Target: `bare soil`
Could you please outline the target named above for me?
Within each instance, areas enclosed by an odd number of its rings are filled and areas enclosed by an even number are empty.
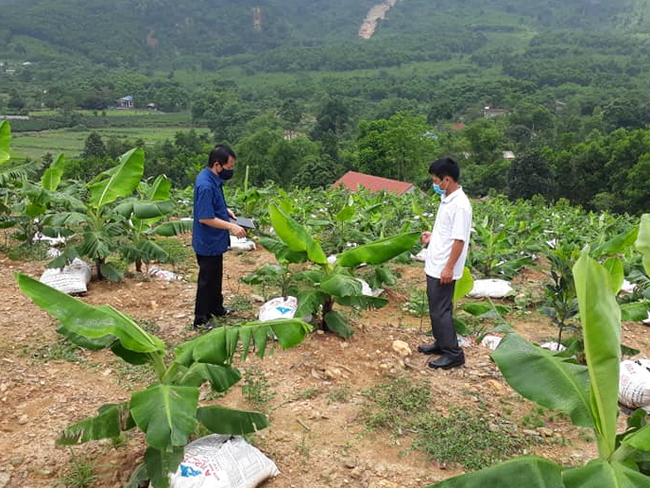
[[[535,408],[532,403],[521,399],[505,382],[483,346],[466,347],[467,366],[451,371],[434,371],[427,367],[428,358],[415,352],[404,358],[393,349],[394,340],[405,341],[414,352],[418,344],[429,342],[427,320],[407,314],[401,310],[411,291],[425,287],[421,262],[395,267],[401,276],[396,287],[386,292],[391,304],[380,310],[350,314],[356,333],[347,342],[331,334],[315,332],[300,345],[288,351],[278,351],[262,360],[252,356],[238,366],[242,370],[258,368],[264,374],[274,398],[262,407],[271,418],[271,426],[256,435],[253,442],[277,464],[281,474],[263,485],[270,488],[311,487],[421,487],[463,472],[461,466],[440,464],[421,453],[408,450],[412,438],[368,429],[361,417],[365,389],[404,375],[413,379],[426,380],[431,387],[431,410],[445,412],[452,406],[478,409],[478,402],[493,416],[502,416],[507,408],[513,421],[518,422]],[[146,386],[146,377],[140,370],[128,369],[108,352],[76,352],[76,360],[54,359],[54,352],[64,347],[55,331],[56,323],[21,294],[12,275],[18,271],[38,279],[46,262],[18,262],[0,253],[0,332],[2,336],[0,343],[0,487],[52,487],[71,466],[71,450],[54,446],[56,437],[65,426],[92,415],[105,403],[127,401],[131,391]],[[83,300],[93,304],[110,304],[145,324],[156,324],[164,341],[171,346],[197,334],[190,329],[196,284],[191,281],[164,282],[132,276],[121,283],[92,282]],[[143,457],[144,443],[141,434],[133,433],[118,447],[108,441],[92,442],[74,448],[77,458],[87,458],[96,464],[99,476],[92,487],[120,487]],[[528,433],[537,440],[532,452],[566,464],[580,464],[595,455],[594,446],[583,439],[584,435],[563,418],[548,421],[538,432]],[[243,254],[226,255],[224,285],[227,303],[253,303],[247,310],[238,310],[232,320],[253,320],[260,304],[255,301],[256,290],[240,283],[237,279],[274,258],[264,250]],[[535,312],[516,315],[508,320],[524,335],[537,341],[554,337],[557,331]],[[640,324],[624,324],[624,343],[641,349],[646,358],[649,347],[646,329]],[[544,274],[529,269],[512,282],[516,289],[530,292],[543,286]],[[219,402],[251,410],[238,384]],[[348,387],[349,398],[335,400]],[[313,391],[309,398],[299,393]]]

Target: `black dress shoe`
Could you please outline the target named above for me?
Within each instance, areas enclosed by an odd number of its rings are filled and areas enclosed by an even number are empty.
[[[429,367],[435,369],[445,369],[445,370],[461,366],[465,364],[464,356],[456,357],[452,357],[444,355],[439,358],[435,360],[430,361],[428,364]]]
[[[417,348],[418,352],[429,355],[436,354],[442,354],[442,351],[438,345],[435,342],[427,345],[419,345]]]

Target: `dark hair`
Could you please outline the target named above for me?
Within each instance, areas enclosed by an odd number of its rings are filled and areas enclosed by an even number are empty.
[[[436,176],[441,179],[449,175],[455,182],[458,182],[460,174],[460,169],[457,162],[450,157],[443,157],[432,162],[429,168],[429,174]]]
[[[226,145],[216,145],[209,155],[208,160],[207,166],[212,168],[216,162],[223,166],[227,163],[230,157],[237,159],[236,155],[230,147]]]

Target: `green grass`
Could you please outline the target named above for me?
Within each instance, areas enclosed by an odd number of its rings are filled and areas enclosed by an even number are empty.
[[[244,376],[244,382],[241,388],[243,397],[250,403],[256,407],[261,408],[265,406],[274,398],[275,394],[270,390],[270,386],[264,374],[260,369],[252,368],[245,371]]]
[[[71,456],[71,466],[66,470],[65,474],[58,479],[55,486],[63,486],[67,488],[88,488],[100,477],[95,474],[95,463],[86,457],[78,458],[70,448]]]
[[[12,136],[12,156],[15,160],[20,161],[26,158],[39,159],[48,152],[54,155],[62,153],[68,157],[77,157],[81,154],[86,139],[93,130],[87,129],[79,131],[71,129],[64,129],[29,133],[17,133]],[[113,128],[95,129],[105,141],[112,136],[121,139],[127,139],[133,141],[140,138],[144,140],[147,145],[152,146],[167,139],[173,140],[175,134],[180,131],[186,131],[191,128],[187,125],[174,127],[147,127]],[[199,129],[199,132],[208,132],[208,129]]]
[[[469,470],[474,470],[489,466],[497,462],[525,452],[530,442],[524,435],[519,433],[515,425],[503,418],[491,418],[481,411],[470,411],[464,408],[452,408],[446,416],[433,404],[429,384],[426,380],[414,381],[405,376],[374,387],[364,392],[366,399],[363,406],[362,415],[368,428],[378,430],[389,430],[392,436],[409,436],[413,438],[411,449],[423,452],[441,464],[458,464]]]

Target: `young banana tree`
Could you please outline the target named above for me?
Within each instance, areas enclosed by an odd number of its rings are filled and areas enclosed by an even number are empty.
[[[270,204],[269,213],[274,230],[281,241],[266,239],[261,240],[262,244],[275,254],[280,263],[294,263],[309,262],[313,265],[310,269],[293,275],[293,279],[302,280],[307,284],[297,295],[298,305],[295,316],[302,317],[311,315],[320,316],[319,327],[325,330],[330,330],[345,338],[349,337],[355,332],[344,316],[333,308],[335,303],[346,306],[355,306],[365,308],[380,308],[388,304],[386,299],[362,295],[362,284],[353,275],[353,269],[363,263],[371,265],[381,264],[398,255],[411,249],[419,239],[420,232],[405,233],[359,246],[339,254],[333,262],[329,262],[318,241],[313,238],[305,228],[298,223],[276,204]]]
[[[128,402],[104,405],[99,408],[97,416],[86,419],[67,427],[56,441],[60,445],[69,445],[119,436],[121,432],[137,427],[145,433],[146,449],[143,466],[135,476],[141,477],[144,471],[155,488],[169,487],[169,473],[175,472],[183,458],[183,448],[199,423],[213,433],[239,435],[254,432],[269,425],[266,416],[258,412],[235,410],[215,405],[200,406],[199,401],[199,387],[208,382],[215,391],[224,392],[239,381],[241,374],[231,363],[239,347],[244,360],[253,345],[261,358],[265,355],[268,338],[276,337],[281,347],[285,349],[299,344],[310,331],[309,325],[297,319],[284,319],[262,323],[254,322],[240,326],[216,329],[178,346],[174,351],[175,359],[165,365],[165,344],[157,337],[144,331],[128,316],[109,306],[92,306],[49,287],[22,274],[16,274],[19,287],[38,306],[60,321],[58,332],[77,345],[93,350],[108,348],[115,354],[130,364],[149,364],[156,373],[157,381],[144,390],[134,392]]]
[[[191,231],[192,221],[179,221],[169,222],[160,226],[155,226],[175,209],[171,199],[171,181],[164,175],[159,175],[150,185],[144,182],[140,183],[138,187],[139,198],[129,198],[116,206],[115,211],[126,219],[126,242],[119,250],[127,262],[135,264],[136,271],[141,272],[143,263],[148,263],[152,261],[166,261],[169,257],[168,253],[150,237],[154,234],[175,235]]]
[[[45,217],[45,224],[55,229],[81,230],[83,241],[80,245],[69,244],[61,255],[47,266],[60,268],[75,257],[87,257],[93,261],[96,267],[98,279],[108,278],[114,280],[120,280],[122,275],[118,268],[106,260],[110,255],[117,252],[129,242],[129,221],[111,205],[117,200],[132,195],[140,182],[144,171],[144,151],[140,148],[135,148],[122,155],[115,167],[101,173],[85,186],[89,196],[82,211],[63,212]]]
[[[532,344],[514,332],[506,335],[492,356],[509,384],[523,396],[542,405],[568,414],[575,425],[594,429],[599,456],[583,466],[567,468],[541,457],[531,456],[514,459],[483,470],[449,479],[431,486],[438,488],[500,488],[504,486],[522,486],[533,488],[638,488],[650,486],[650,472],[646,463],[650,456],[650,425],[645,425],[645,412],[633,416],[628,423],[628,428],[624,433],[617,435],[619,368],[621,354],[620,339],[620,310],[615,298],[616,279],[612,279],[609,269],[591,258],[588,246],[582,252],[573,269],[583,333],[587,366],[581,365],[569,359],[556,356]],[[635,247],[643,253],[644,264],[650,267],[650,217],[643,216]]]

